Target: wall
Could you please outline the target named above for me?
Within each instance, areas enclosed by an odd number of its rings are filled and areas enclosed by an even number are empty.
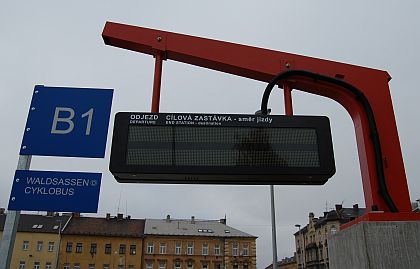
[[[378,269],[382,268],[393,269],[416,269],[420,268],[420,222],[411,221],[413,222],[362,222],[354,225],[332,236],[329,241],[330,268],[349,269],[357,268],[362,269]]]
[[[17,232],[14,246],[13,251],[13,255],[10,268],[19,268],[20,261],[25,262],[25,268],[34,268],[35,262],[39,262],[41,269],[45,269],[47,263],[51,264],[51,268],[55,268],[58,251],[59,239],[59,235],[57,234],[29,232]],[[37,244],[38,241],[43,241],[42,248],[39,252],[37,249]],[[54,242],[54,247],[52,251],[48,251],[48,246],[49,242]],[[29,242],[28,249],[26,250],[23,249],[23,244],[24,240]]]
[[[102,269],[104,264],[108,264],[110,268],[118,268],[119,264],[127,268],[140,269],[141,267],[142,238],[126,237],[96,236],[82,235],[62,235],[59,259],[59,268],[63,269],[65,264],[69,264],[70,268],[74,269],[74,264],[79,263],[81,268],[88,269],[90,264],[94,264],[96,269]],[[105,253],[105,244],[111,244],[112,250],[110,254]],[[119,252],[120,244],[126,244],[125,254],[120,254]],[[82,243],[83,248],[81,253],[77,253],[76,250],[77,243]],[[68,252],[65,250],[68,242],[72,242],[72,251]],[[97,244],[96,253],[90,253],[92,243]],[[130,254],[130,245],[136,245],[136,249],[135,254]]]

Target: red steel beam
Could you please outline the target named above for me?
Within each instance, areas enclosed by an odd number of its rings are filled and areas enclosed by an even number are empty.
[[[156,113],[160,112],[159,111],[160,97],[161,86],[162,66],[163,59],[162,52],[157,52],[155,56],[155,60],[154,79],[153,88],[152,101],[151,112]]]
[[[411,206],[405,172],[388,83],[391,78],[387,72],[379,70],[342,63],[298,55],[226,42],[134,26],[111,22],[107,22],[102,33],[105,43],[112,46],[152,55],[163,53],[165,59],[173,60],[265,82],[269,82],[274,76],[283,71],[292,70],[304,70],[323,75],[340,79],[360,89],[366,97],[372,108],[380,139],[385,178],[389,193],[400,212],[411,212]],[[354,95],[330,84],[322,83],[312,79],[297,76],[291,78],[284,82],[292,88],[330,98],[341,104],[349,112],[354,124],[366,206],[369,212],[374,207],[381,211],[390,212],[389,208],[379,193],[378,181],[375,163],[375,157],[367,117],[363,108]]]

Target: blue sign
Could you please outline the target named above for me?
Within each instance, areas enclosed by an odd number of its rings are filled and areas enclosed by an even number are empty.
[[[21,155],[65,156],[70,157],[80,157],[103,158],[105,154],[109,120],[112,102],[113,90],[109,89],[71,88],[53,87],[35,86],[24,134],[20,152]]]
[[[56,212],[72,212],[95,213],[97,212],[102,173],[96,173],[67,172],[47,171],[17,170],[14,179],[8,207],[9,210],[45,211]]]

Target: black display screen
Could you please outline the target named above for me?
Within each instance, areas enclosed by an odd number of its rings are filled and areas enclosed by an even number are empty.
[[[207,114],[147,113],[125,112],[116,114],[111,153],[110,170],[119,182],[172,183],[239,184],[324,184],[335,172],[335,167],[330,128],[328,118],[317,116],[272,116],[229,114]]]
[[[230,167],[234,166],[263,167],[320,167],[316,130],[305,128],[262,128],[250,127],[246,128],[234,127],[200,127],[178,126],[135,126],[129,126],[128,136],[126,165],[133,165],[213,166]]]

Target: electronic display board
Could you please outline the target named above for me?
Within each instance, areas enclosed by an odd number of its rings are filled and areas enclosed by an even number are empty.
[[[285,185],[308,184],[315,185],[324,184],[335,172],[334,156],[329,121],[327,117],[317,116],[288,116],[266,115],[168,113],[167,113],[119,112],[115,117],[113,138],[111,152],[110,171],[119,182],[202,184]]]

